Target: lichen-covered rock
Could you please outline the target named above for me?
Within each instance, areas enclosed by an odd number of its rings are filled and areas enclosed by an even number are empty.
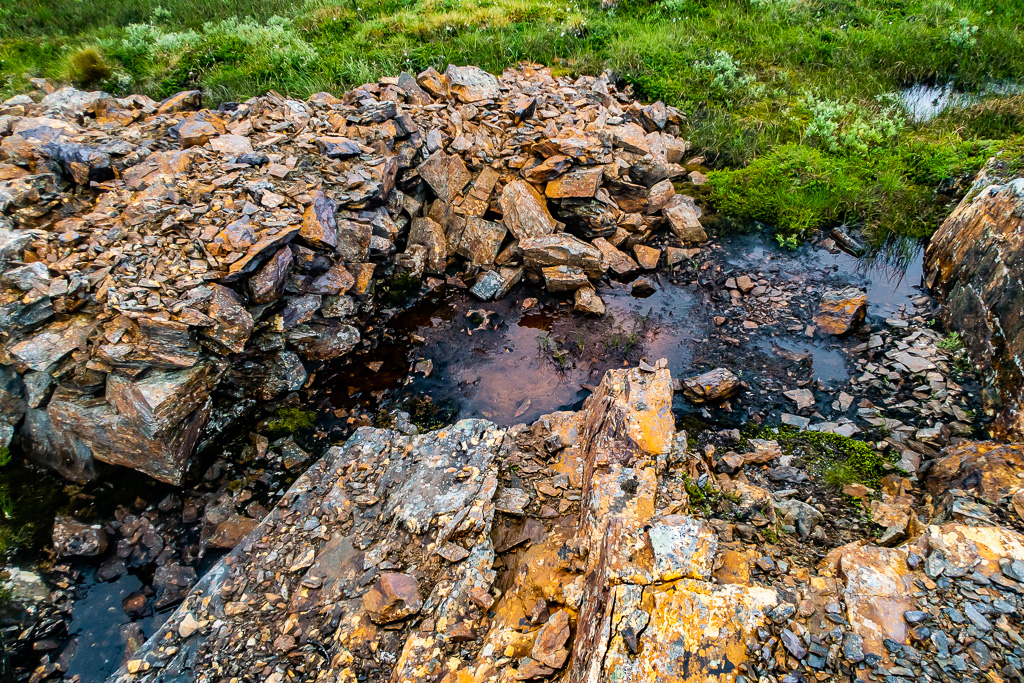
[[[1004,444],[995,442],[961,441],[945,448],[929,469],[924,484],[933,495],[939,495],[953,488],[969,491],[981,499],[996,503],[1024,488],[1024,482],[1018,476],[1024,469],[1024,444]]]
[[[865,291],[855,288],[847,288],[842,290],[826,292],[823,296],[814,317],[815,324],[821,332],[833,335],[844,335],[862,323],[865,319],[867,307],[867,297]]]
[[[1000,409],[996,427],[1000,435],[1012,439],[1024,439],[1024,314],[1024,288],[1020,277],[1024,267],[1024,178],[1007,177],[1007,164],[997,156],[982,169],[970,191],[932,237],[925,254],[926,282],[943,302],[943,318],[949,327],[960,333],[973,361],[990,379],[994,392],[989,398]]]

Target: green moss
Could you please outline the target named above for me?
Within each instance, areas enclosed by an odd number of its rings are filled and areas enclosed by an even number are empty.
[[[438,429],[451,423],[457,413],[457,407],[454,403],[446,402],[442,404],[435,403],[430,396],[410,398],[404,402],[403,407],[410,417],[410,421],[422,431],[430,431]]]
[[[868,443],[836,434],[822,432],[798,431],[790,427],[784,426],[776,429],[764,428],[751,431],[748,436],[753,438],[776,439],[783,451],[800,457],[809,471],[826,485],[833,488],[841,488],[847,484],[857,482],[876,487],[880,479],[894,469],[895,457],[886,457],[878,452]]]
[[[377,282],[377,299],[387,306],[400,306],[408,301],[413,294],[421,287],[421,280],[408,273],[396,273],[391,278]]]
[[[292,406],[285,406],[277,409],[274,417],[265,421],[264,427],[270,436],[283,436],[314,427],[316,420],[316,415],[315,411]]]

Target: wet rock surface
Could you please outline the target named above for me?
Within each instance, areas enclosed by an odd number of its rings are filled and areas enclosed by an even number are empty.
[[[943,316],[950,327],[961,334],[973,361],[986,371],[990,379],[991,391],[987,399],[999,413],[997,428],[1006,439],[1024,439],[1024,389],[1024,320],[1020,313],[1024,306],[1019,274],[1024,266],[1024,247],[1021,237],[1024,220],[1024,179],[1015,176],[1006,160],[996,156],[982,169],[967,195],[936,232],[929,245],[927,255],[928,284],[944,302]]]

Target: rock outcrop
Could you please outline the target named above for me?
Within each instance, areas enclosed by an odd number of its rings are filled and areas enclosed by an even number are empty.
[[[943,317],[948,326],[960,333],[973,361],[992,381],[986,397],[999,415],[994,427],[1001,437],[1024,439],[1024,313],[1024,180],[1012,167],[1020,160],[1006,160],[996,156],[980,172],[971,190],[933,236],[926,252],[927,284],[944,302]]]
[[[687,242],[705,240],[696,204],[676,196],[671,180],[687,174],[681,163],[688,144],[678,137],[681,113],[660,103],[641,107],[606,77],[554,78],[548,69],[528,66],[495,77],[475,67],[450,67],[443,75],[431,69],[363,85],[338,97],[321,92],[302,102],[273,93],[214,111],[202,108],[199,92],[181,93],[162,102],[63,88],[36,102],[25,96],[0,104],[0,361],[3,371],[0,447],[19,434],[29,456],[80,482],[93,477],[95,460],[127,466],[176,485],[186,478],[193,448],[204,432],[221,377],[248,377],[253,386],[231,391],[268,401],[299,388],[317,364],[344,356],[360,345],[363,323],[375,310],[373,282],[401,275],[413,281],[461,266],[463,282],[482,300],[500,298],[526,275],[558,292],[580,294],[580,309],[600,316],[605,306],[590,283],[607,275],[630,278],[639,267],[628,254],[641,246],[647,268],[657,264],[661,250],[645,245],[657,231],[675,230]]]
[[[741,584],[717,585],[712,579],[718,553],[717,532],[701,520],[665,509],[659,497],[659,473],[668,459],[682,456],[671,410],[672,382],[667,369],[610,371],[580,412],[549,415],[533,426],[502,429],[482,420],[467,420],[420,437],[363,427],[343,446],[333,448],[293,486],[275,510],[196,586],[175,613],[111,681],[222,680],[258,675],[265,680],[390,681],[522,680],[560,675],[563,680],[649,680],[656,674],[674,680],[705,680],[740,666],[747,658],[747,644],[780,601],[774,588]],[[546,460],[575,494],[563,514],[532,516],[533,502],[558,494],[544,483],[529,492],[511,486],[508,464]]]

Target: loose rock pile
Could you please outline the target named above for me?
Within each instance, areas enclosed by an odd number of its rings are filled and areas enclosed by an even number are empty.
[[[579,310],[599,314],[605,309],[590,282],[607,274],[622,278],[659,265],[661,250],[644,245],[664,225],[677,245],[705,240],[697,204],[673,190],[688,143],[678,138],[680,113],[659,103],[641,107],[604,78],[554,79],[546,68],[507,70],[500,80],[475,67],[453,67],[366,84],[337,98],[322,92],[301,103],[273,93],[214,111],[202,108],[199,92],[184,92],[159,103],[142,96],[122,98],[64,87],[36,101],[21,95],[0,106],[0,378],[0,446],[19,434],[32,458],[79,482],[94,477],[94,460],[132,467],[165,482],[180,484],[211,412],[213,390],[227,376],[264,402],[304,386],[312,365],[350,353],[360,341],[359,313],[373,311],[374,283],[442,275],[455,262],[479,299],[500,298],[525,275],[543,280],[550,292],[574,293]]]

